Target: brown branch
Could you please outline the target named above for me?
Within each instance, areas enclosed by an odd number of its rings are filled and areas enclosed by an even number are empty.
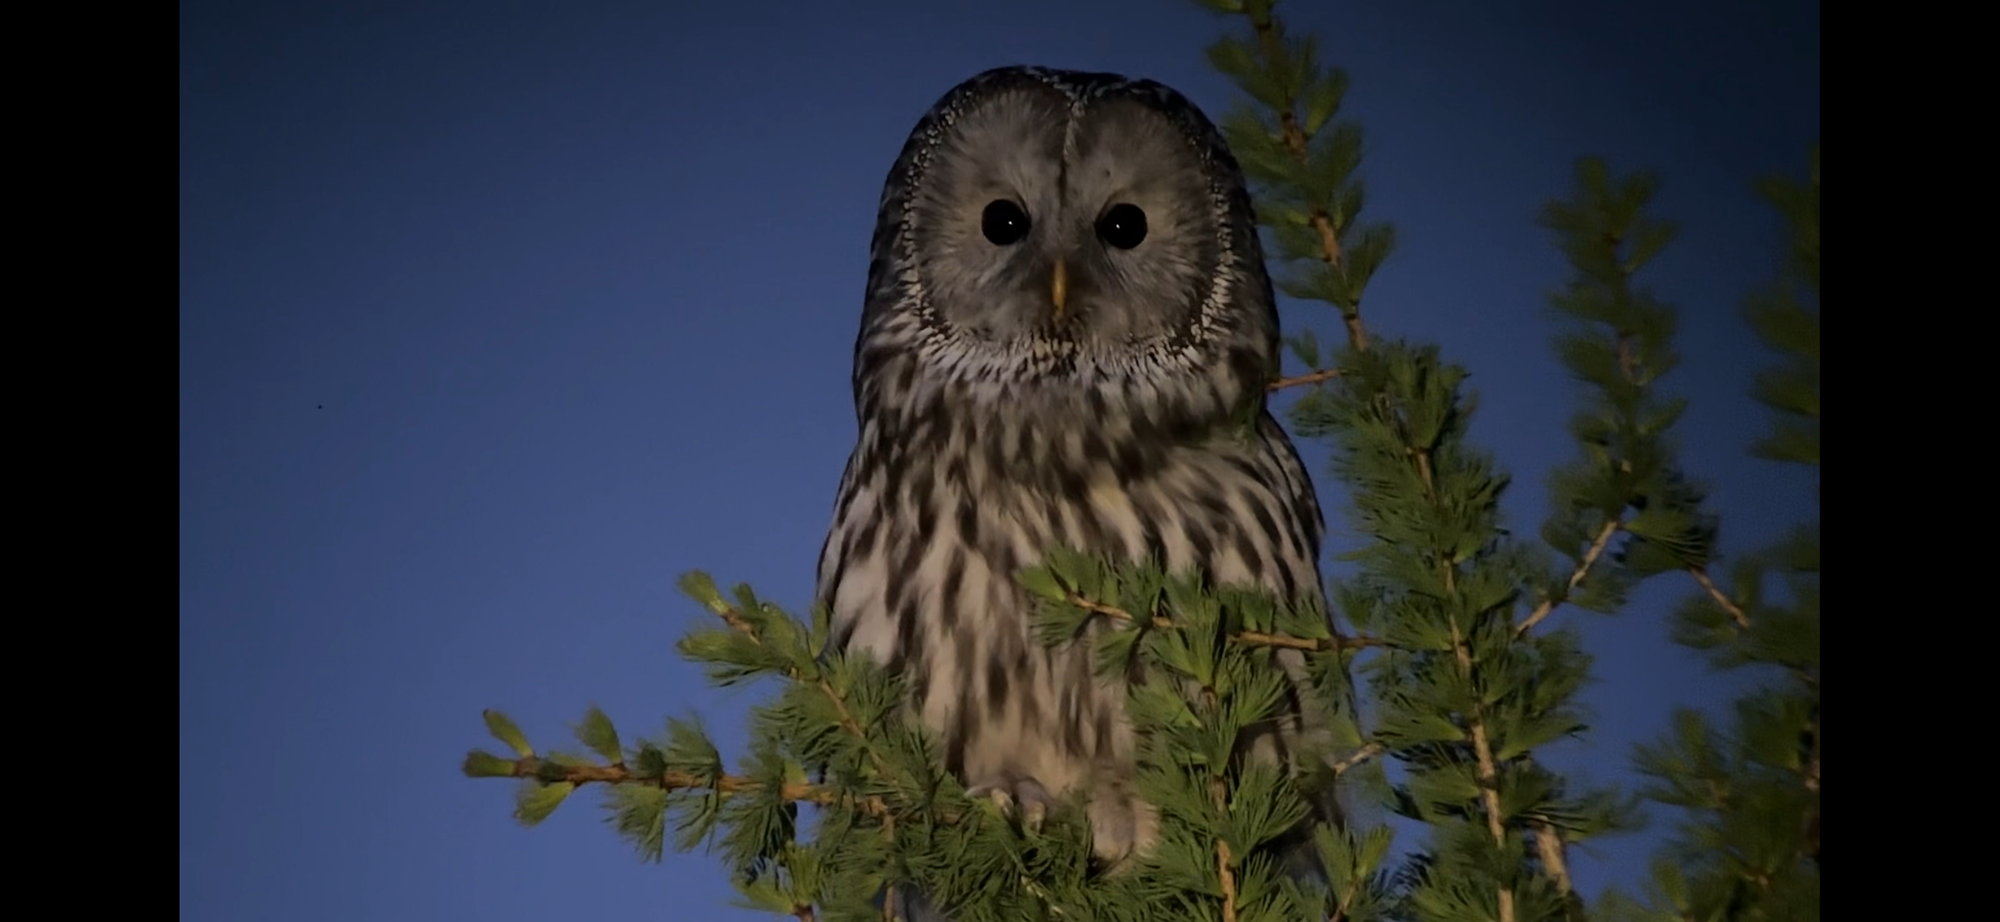
[[[1536,829],[1536,845],[1545,871],[1556,883],[1561,894],[1566,898],[1575,892],[1567,867],[1564,841],[1555,825],[1545,820],[1538,823]]]
[[[1267,391],[1274,392],[1290,387],[1308,385],[1322,382],[1336,378],[1340,376],[1340,370],[1328,368],[1316,370],[1298,375],[1278,378],[1267,385]]]
[[[1332,771],[1338,776],[1385,752],[1387,748],[1378,742],[1370,742],[1355,752],[1331,766]]]
[[[1498,794],[1498,770],[1479,699],[1475,695],[1467,721],[1476,759],[1476,775],[1489,831],[1497,844],[1505,846],[1505,830],[1501,818],[1501,806]],[[1434,505],[1438,503],[1434,469],[1429,448],[1414,444],[1400,416],[1392,416],[1399,438],[1412,458],[1421,482],[1425,500]],[[1469,688],[1474,686],[1474,665],[1469,645],[1455,617],[1447,615],[1455,660]],[[1456,597],[1456,558],[1448,551],[1439,554],[1438,564],[1445,592],[1448,597]],[[1516,914],[1513,888],[1502,883],[1497,889],[1499,922],[1515,922]]]
[[[1562,593],[1546,597],[1515,630],[1516,637],[1525,636],[1528,631],[1551,614],[1558,605],[1580,585],[1590,569],[1606,549],[1610,540],[1622,526],[1622,520],[1616,516],[1605,523],[1570,576]]]
[[[1498,794],[1498,780],[1497,761],[1492,750],[1481,711],[1476,702],[1469,723],[1476,760],[1481,799],[1485,808],[1488,829],[1497,844],[1505,845],[1505,832],[1501,817],[1501,806]],[[1472,675],[1473,665],[1469,647],[1454,619],[1451,623],[1453,646],[1458,665],[1469,681]],[[1499,922],[1515,922],[1514,894],[1511,887],[1501,885],[1498,891]]]
[[[1607,548],[1611,538],[1623,527],[1622,512],[1606,521],[1567,580],[1563,590],[1544,598],[1523,622],[1515,628],[1515,637],[1521,637],[1547,617],[1574,592],[1586,577],[1590,569]],[[1617,336],[1617,357],[1622,376],[1630,383],[1636,384],[1634,359],[1632,354],[1629,334],[1621,333]],[[1632,465],[1629,459],[1619,461],[1618,470],[1628,477],[1632,472]],[[1615,257],[1616,240],[1613,245]]]
[[[1362,875],[1357,874],[1352,876],[1348,885],[1340,897],[1332,913],[1329,917],[1329,922],[1343,922],[1347,917],[1347,912],[1360,891],[1363,881]]]
[[[1336,651],[1388,645],[1379,638],[1334,636],[1323,638],[1309,638],[1259,632],[1246,631],[1235,635],[1231,639],[1249,646],[1262,646],[1300,650],[1309,652]]]
[[[1365,328],[1362,323],[1357,309],[1353,314],[1343,312],[1343,323],[1349,338],[1350,342],[1357,351],[1365,351],[1368,345],[1368,336]]]
[[[718,600],[709,606],[725,624],[761,646],[763,641],[756,630],[736,607]]]
[[[1138,622],[1140,618],[1121,608],[1101,603],[1077,593],[1070,593],[1067,598],[1068,603],[1090,612],[1129,622]],[[1169,628],[1176,626],[1171,619],[1161,616],[1156,616],[1150,619],[1152,627]]]
[[[1230,636],[1231,640],[1247,645],[1299,650],[1307,652],[1327,652],[1391,645],[1380,638],[1365,636],[1350,637],[1339,635],[1322,638],[1299,637],[1264,632],[1246,631]],[[1171,618],[1156,615],[1145,619],[1121,608],[1096,601],[1077,593],[1071,593],[1066,597],[1067,602],[1092,613],[1131,623],[1145,621],[1155,628],[1172,629],[1180,626]]]
[[[1622,524],[1621,518],[1614,516],[1605,523],[1570,576],[1562,593],[1545,598],[1530,615],[1516,628],[1515,637],[1521,637],[1551,613],[1563,599],[1576,590]],[[1544,821],[1537,825],[1536,843],[1545,872],[1555,880],[1561,894],[1566,898],[1575,892],[1567,867],[1564,842],[1554,824]]]
[[[1217,867],[1223,898],[1222,916],[1225,922],[1236,922],[1236,884],[1231,866],[1232,858],[1228,842],[1219,836],[1215,841]],[[1220,777],[1214,777],[1209,784],[1209,796],[1218,816],[1227,812],[1227,783]],[[1208,712],[1213,713],[1218,710],[1217,694],[1214,688],[1205,685],[1200,689],[1202,701]]]
[[[1692,566],[1687,569],[1695,580],[1710,596],[1718,605],[1724,609],[1741,629],[1748,630],[1752,627],[1747,613],[1716,586],[1707,573],[1705,566]]]
[[[669,770],[655,775],[639,775],[620,762],[609,765],[561,765],[561,776],[547,783],[568,783],[578,786],[593,784],[650,786],[668,790],[711,790],[725,796],[755,793],[767,790],[762,781],[724,773],[710,777],[691,772]],[[778,796],[786,802],[806,802],[822,805],[834,805],[846,801],[856,804],[870,816],[885,817],[890,813],[887,803],[879,797],[853,797],[807,782],[789,782],[780,786]],[[535,756],[515,759],[511,777],[543,781],[547,765],[556,764]]]
[[[1476,773],[1489,831],[1496,843],[1504,847],[1505,835],[1498,792],[1498,771],[1479,700],[1475,695],[1468,721],[1477,763]],[[1414,459],[1426,500],[1434,505],[1438,502],[1434,470],[1429,449],[1413,443],[1401,418],[1396,418],[1398,436]],[[1474,666],[1469,645],[1455,617],[1447,615],[1456,662],[1468,686],[1474,686]],[[1502,883],[1498,888],[1497,897],[1499,922],[1515,922],[1516,916],[1513,888]],[[1448,551],[1440,555],[1441,578],[1448,596],[1456,596],[1456,560]]]
[[[867,735],[849,710],[844,700],[823,676],[814,683],[832,704],[843,728],[864,744],[868,756],[879,776],[885,779],[891,776],[890,767],[874,747],[868,744]],[[762,644],[762,639],[748,622],[733,606],[722,603],[712,606],[725,622],[751,639],[753,643]],[[882,834],[892,844],[895,839],[895,818],[878,798],[869,798],[864,804],[871,814],[880,819]],[[884,903],[885,918],[893,920],[893,911],[895,888],[892,882],[885,890],[887,898]],[[795,681],[802,678],[794,669],[790,675]]]
[[[1237,888],[1231,865],[1231,852],[1226,840],[1218,838],[1216,842],[1217,864],[1223,898],[1222,915],[1224,922],[1237,922]]]
[[[719,601],[709,607],[729,626],[761,646],[762,638],[748,621],[735,607]],[[832,703],[843,727],[856,737],[865,740],[867,735],[852,716],[845,703],[826,680],[822,678],[816,684]],[[789,676],[795,680],[801,680],[802,676],[793,671]],[[877,756],[877,768],[885,768]]]
[[[1435,506],[1437,499],[1433,468],[1429,447],[1416,445],[1410,435],[1406,416],[1397,410],[1384,393],[1377,398],[1385,403],[1384,417],[1394,428],[1399,440],[1403,443],[1407,455],[1412,459],[1419,476],[1425,500]]]
[[[1497,842],[1505,841],[1498,796],[1497,762],[1487,736],[1484,722],[1477,713],[1469,723],[1477,762],[1477,772],[1482,799],[1487,809],[1487,823],[1489,832]],[[1470,651],[1455,623],[1452,629],[1454,641],[1454,651],[1461,669],[1469,675],[1472,669]]]
[[[815,922],[816,916],[812,906],[808,905],[795,905],[792,911],[792,915],[800,922]]]
[[[1244,11],[1254,30],[1266,66],[1273,74],[1290,70],[1276,23],[1267,6],[1261,9],[1246,3]],[[1307,164],[1310,139],[1296,118],[1297,98],[1288,92],[1282,106],[1278,107],[1280,135],[1287,149],[1300,164]],[[1339,272],[1344,255],[1331,217],[1323,207],[1309,206],[1309,223],[1319,238],[1321,247],[1320,259],[1331,272]],[[1368,337],[1357,310],[1342,309],[1343,320],[1351,346],[1359,352],[1368,347]]]

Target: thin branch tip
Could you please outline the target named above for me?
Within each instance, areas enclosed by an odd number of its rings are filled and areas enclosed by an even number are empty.
[[[1715,584],[1708,574],[1705,566],[1690,566],[1688,571],[1696,581],[1707,593],[1732,619],[1740,629],[1747,631],[1751,629],[1751,621],[1747,613]]]
[[[1536,625],[1546,618],[1573,592],[1579,587],[1591,568],[1604,552],[1613,536],[1623,527],[1622,518],[1614,517],[1605,523],[1567,580],[1565,588],[1560,595],[1552,595],[1544,599],[1516,629],[1516,637],[1523,637]]]
[[[1275,392],[1292,387],[1315,384],[1339,377],[1341,373],[1338,369],[1327,368],[1314,370],[1300,375],[1281,377],[1274,380],[1267,386],[1267,391]]]

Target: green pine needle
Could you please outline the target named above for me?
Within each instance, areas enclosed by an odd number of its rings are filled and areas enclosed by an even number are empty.
[[[490,735],[506,744],[522,758],[534,757],[535,752],[518,726],[506,715],[496,710],[489,709],[481,712]]]
[[[531,779],[523,782],[517,793],[514,815],[516,820],[526,827],[538,825],[555,811],[576,788],[571,782],[542,783]]]
[[[462,770],[466,776],[475,778],[488,777],[513,777],[516,766],[515,761],[480,750],[471,750],[467,755],[462,765]]]
[[[575,735],[579,742],[602,758],[606,763],[617,763],[622,761],[624,753],[616,730],[610,718],[598,707],[593,705],[574,729]]]

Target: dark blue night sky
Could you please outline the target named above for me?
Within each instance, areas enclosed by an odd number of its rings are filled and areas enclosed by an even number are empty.
[[[848,371],[876,202],[887,169],[919,115],[964,76],[1006,62],[1121,71],[1170,83],[1218,118],[1236,98],[1202,53],[1224,23],[1186,0],[804,3],[182,3],[180,9],[180,909],[184,920],[741,919],[718,863],[699,853],[642,866],[582,797],[532,832],[511,822],[509,784],[460,777],[462,752],[485,744],[480,708],[510,711],[535,739],[552,742],[593,702],[633,733],[657,731],[662,714],[700,711],[727,748],[752,693],[712,691],[671,645],[699,611],[672,587],[679,572],[699,567],[802,611],[853,429]],[[1300,2],[1279,8],[1354,78],[1346,113],[1367,126],[1368,218],[1396,223],[1403,245],[1374,281],[1364,311],[1375,334],[1435,340],[1472,371],[1481,406],[1473,433],[1518,478],[1507,502],[1515,532],[1532,536],[1545,511],[1544,473],[1573,451],[1564,427],[1577,393],[1553,361],[1544,298],[1567,270],[1534,216],[1584,153],[1663,174],[1658,211],[1684,227],[1648,283],[1681,309],[1683,366],[1668,383],[1693,402],[1681,425],[1686,466],[1713,485],[1728,550],[1745,550],[1818,513],[1814,481],[1744,452],[1767,425],[1747,386],[1769,359],[1739,318],[1743,295],[1777,270],[1780,222],[1750,189],[1769,172],[1802,173],[1820,121],[1817,3]],[[1564,614],[1597,656],[1593,735],[1549,750],[1552,761],[1590,780],[1627,779],[1630,745],[1661,732],[1674,705],[1716,706],[1743,688],[1667,642],[1666,614],[1693,586],[1665,579],[1618,617]],[[1670,816],[1645,833],[1598,843],[1575,858],[1585,888],[1637,881]],[[1287,325],[1338,336],[1329,308],[1287,304]],[[1350,540],[1333,486],[1323,484],[1335,549]]]

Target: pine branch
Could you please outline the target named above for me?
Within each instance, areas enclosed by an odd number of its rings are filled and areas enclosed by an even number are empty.
[[[1770,547],[1742,559],[1730,575],[1735,598],[1716,584],[1706,555],[1679,562],[1700,588],[1677,613],[1676,640],[1707,652],[1719,668],[1777,664],[1790,672],[1791,683],[1763,686],[1735,702],[1733,721],[1718,729],[1701,712],[1682,708],[1671,731],[1657,742],[1636,747],[1639,769],[1653,781],[1645,796],[1689,813],[1653,878],[1653,913],[1703,919],[1818,919],[1820,834],[1819,531],[1816,520]],[[1792,235],[1784,276],[1746,301],[1746,315],[1755,331],[1781,356],[1781,364],[1760,373],[1755,397],[1776,412],[1771,435],[1753,444],[1752,455],[1819,468],[1819,170],[1816,144],[1806,182],[1766,179],[1761,189],[1788,221]],[[1765,584],[1775,564],[1791,597],[1782,602],[1767,596]]]
[[[763,644],[764,640],[749,619],[735,606],[731,605],[716,592],[710,592],[708,598],[702,599],[704,605],[719,617],[726,624],[759,645]],[[852,715],[845,701],[824,677],[815,677],[813,683],[827,698],[839,716],[842,727],[857,739],[866,740],[868,736]],[[795,681],[804,681],[805,677],[796,669],[787,670],[787,676]],[[878,769],[886,769],[878,755],[874,755]]]
[[[1267,251],[1277,288],[1293,297],[1327,302],[1339,310],[1351,354],[1366,354],[1371,342],[1358,308],[1368,280],[1394,247],[1393,228],[1355,223],[1363,202],[1363,186],[1353,175],[1361,156],[1359,127],[1336,118],[1348,82],[1344,72],[1322,69],[1313,61],[1314,41],[1287,41],[1271,0],[1201,0],[1215,11],[1242,15],[1249,25],[1249,40],[1228,36],[1208,48],[1210,63],[1232,78],[1252,102],[1223,122],[1223,131],[1252,188],[1258,220],[1276,251]],[[1376,637],[1352,637],[1332,618],[1326,619],[1330,637],[1290,637],[1259,630],[1233,630],[1234,643],[1330,657],[1312,660],[1318,684],[1332,691],[1330,704],[1353,741],[1367,738],[1359,724],[1360,710],[1352,654],[1367,648],[1388,648],[1390,644]],[[1345,358],[1323,362],[1309,333],[1291,343],[1308,371],[1271,380],[1267,394],[1296,386],[1309,391],[1292,410],[1295,423],[1331,396],[1323,385],[1348,375]],[[1375,918],[1376,892],[1370,878],[1381,854],[1365,859],[1346,853],[1327,872],[1349,883],[1330,910],[1336,918],[1348,919],[1361,899],[1365,918]],[[1381,743],[1370,742],[1333,767],[1335,779],[1387,750]]]
[[[1270,230],[1276,264],[1295,268],[1295,274],[1273,276],[1280,289],[1295,297],[1329,302],[1340,310],[1350,348],[1364,352],[1371,341],[1358,312],[1363,288],[1394,246],[1393,228],[1356,224],[1364,199],[1364,186],[1352,176],[1361,159],[1359,127],[1336,117],[1348,83],[1346,73],[1317,65],[1313,38],[1290,39],[1270,0],[1202,0],[1205,6],[1237,17],[1248,26],[1246,36],[1226,36],[1208,49],[1211,63],[1237,83],[1256,106],[1237,111],[1222,123],[1224,134],[1254,188],[1259,223]]]
[[[1344,922],[1348,918],[1348,914],[1356,899],[1361,893],[1364,882],[1362,877],[1357,875],[1349,880],[1347,884],[1337,896],[1334,908],[1328,918],[1328,922]]]
[[[1217,868],[1223,897],[1222,918],[1225,922],[1237,922],[1237,891],[1235,878],[1231,864],[1231,852],[1226,840],[1220,838],[1216,839]],[[1218,810],[1222,809],[1222,805],[1217,803]]]
[[[1498,764],[1491,746],[1482,707],[1475,701],[1466,724],[1475,754],[1481,801],[1484,807],[1487,829],[1497,845],[1504,848],[1506,839],[1499,794],[1499,779]],[[1454,655],[1466,683],[1476,688],[1471,651],[1457,623],[1453,620],[1450,627]],[[1514,892],[1512,886],[1502,883],[1497,888],[1499,922],[1515,922]],[[1447,570],[1447,585],[1453,582]]]
[[[1554,588],[1529,621],[1530,625],[1582,591],[1594,597],[1586,606],[1610,611],[1623,601],[1626,589],[1636,581],[1669,570],[1705,567],[1713,552],[1716,526],[1703,507],[1704,493],[1681,474],[1668,433],[1682,412],[1684,402],[1662,395],[1656,383],[1679,363],[1672,342],[1678,314],[1637,282],[1639,273],[1671,243],[1678,229],[1647,210],[1661,183],[1645,171],[1616,176],[1600,158],[1582,158],[1574,165],[1574,192],[1543,207],[1538,223],[1552,231],[1574,274],[1548,301],[1565,324],[1555,343],[1560,360],[1575,378],[1589,385],[1582,410],[1570,423],[1581,457],[1557,471],[1551,498],[1554,508],[1543,533],[1558,552],[1574,555],[1587,530],[1594,531],[1566,585]],[[1629,537],[1602,581],[1584,582],[1619,532]]]
[[[1718,606],[1724,610],[1741,629],[1747,631],[1751,629],[1751,621],[1747,613],[1714,583],[1708,574],[1706,566],[1691,566],[1686,569],[1698,584]]]
[[[1229,636],[1231,640],[1249,646],[1290,649],[1308,652],[1332,652],[1386,646],[1387,642],[1379,638],[1364,636],[1351,637],[1338,634],[1324,638],[1298,637],[1267,632],[1241,631]],[[1128,623],[1144,622],[1161,629],[1176,629],[1182,626],[1171,618],[1159,615],[1143,618],[1115,605],[1106,604],[1076,593],[1071,593],[1065,598],[1068,603],[1086,611]]]
[[[1544,870],[1557,884],[1559,891],[1565,898],[1575,893],[1567,866],[1564,842],[1559,829],[1552,822],[1542,821],[1535,825],[1535,842]]]
[[[1275,3],[1244,3],[1241,11],[1251,24],[1264,67],[1271,73],[1289,72],[1291,68],[1278,21],[1271,11]],[[1300,168],[1309,166],[1310,137],[1299,123],[1296,112],[1299,102],[1296,92],[1281,91],[1282,103],[1273,107],[1278,116],[1282,142]],[[1324,207],[1313,205],[1308,210],[1310,226],[1318,237],[1321,249],[1320,258],[1329,272],[1339,272],[1342,266],[1344,254],[1332,216]],[[1343,311],[1343,322],[1351,346],[1358,351],[1368,348],[1368,337],[1360,318],[1357,306]]]
[[[681,770],[669,770],[649,775],[635,772],[622,763],[599,765],[559,762],[534,756],[513,759],[511,770],[503,774],[491,771],[482,772],[481,776],[533,780],[540,784],[567,784],[579,787],[593,784],[650,787],[666,791],[689,790],[708,790],[725,797],[760,793],[769,789],[765,783],[738,775],[724,773],[710,776]],[[788,803],[809,803],[821,806],[848,805],[872,817],[887,818],[893,813],[888,802],[878,796],[859,796],[844,794],[826,786],[804,781],[779,785],[777,792],[779,799]]]
[[[1293,376],[1281,377],[1274,380],[1267,386],[1267,391],[1274,392],[1290,387],[1314,384],[1334,379],[1340,375],[1340,370],[1331,368],[1324,368]]]
[[[1604,552],[1612,538],[1622,526],[1622,520],[1615,517],[1605,523],[1567,580],[1564,595],[1548,595],[1515,630],[1516,636],[1524,636],[1535,626],[1551,614],[1568,594],[1576,590],[1598,559]]]
[[[1332,764],[1331,769],[1336,776],[1340,775],[1359,766],[1369,760],[1386,752],[1386,748],[1380,742],[1370,742],[1344,759]]]
[[[1393,645],[1371,668],[1379,671],[1372,686],[1381,704],[1378,738],[1410,771],[1394,785],[1396,811],[1434,825],[1433,849],[1402,877],[1408,909],[1417,918],[1494,918],[1515,922],[1563,913],[1575,885],[1561,853],[1536,864],[1523,839],[1560,851],[1565,829],[1610,830],[1621,824],[1614,801],[1602,795],[1567,796],[1562,780],[1534,759],[1535,748],[1582,729],[1569,703],[1586,674],[1586,660],[1564,631],[1532,636],[1514,629],[1520,591],[1542,568],[1507,536],[1498,499],[1508,480],[1487,455],[1466,443],[1470,406],[1460,389],[1466,372],[1439,359],[1435,348],[1382,340],[1365,356],[1351,356],[1341,386],[1328,389],[1325,409],[1339,421],[1328,426],[1340,439],[1335,468],[1355,489],[1355,529],[1374,541],[1349,555],[1365,567],[1346,606],[1366,612]],[[1607,558],[1613,532],[1594,536],[1599,548],[1569,582],[1580,585]]]
[[[832,705],[843,729],[862,743],[879,777],[891,777],[890,767],[876,748],[871,745],[867,734],[854,717],[845,700],[822,673],[813,677],[813,684]],[[683,583],[683,589],[695,595],[726,624],[759,645],[765,643],[752,623],[741,610],[731,605],[709,584],[705,587],[697,581]],[[895,816],[884,811],[875,815],[880,819],[882,835],[892,842],[896,836]],[[801,671],[795,668],[786,671],[794,681],[804,681]],[[894,904],[891,899],[884,902],[885,910]],[[889,888],[889,895],[893,898],[893,883]]]
[[[1474,752],[1480,800],[1484,809],[1487,829],[1497,846],[1505,848],[1506,836],[1499,791],[1498,763],[1491,745],[1485,711],[1481,703],[1471,650],[1455,615],[1447,613],[1452,652],[1466,687],[1473,690],[1471,705],[1465,719]],[[1436,508],[1439,496],[1431,446],[1413,439],[1406,416],[1398,414],[1391,418],[1403,450],[1415,468],[1425,505]],[[1439,580],[1447,597],[1455,597],[1458,591],[1457,559],[1453,553],[1446,551],[1436,555]],[[1499,922],[1515,922],[1514,888],[1500,881],[1496,887]]]

